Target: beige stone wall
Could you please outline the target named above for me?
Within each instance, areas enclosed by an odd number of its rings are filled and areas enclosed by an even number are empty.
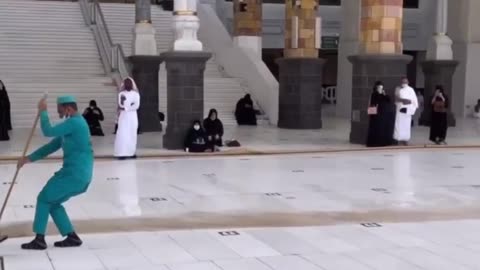
[[[234,0],[233,4],[234,10],[234,36],[261,36],[262,32],[262,0],[244,0],[241,2],[238,0]],[[242,6],[246,9],[242,12]]]
[[[360,41],[361,53],[368,54],[402,54],[403,50],[402,39],[403,5],[403,0],[362,0],[362,9]]]
[[[286,12],[285,31],[285,42],[284,57],[288,58],[289,57],[308,57],[318,58],[318,51],[315,47],[315,24],[317,13],[317,0],[301,0],[301,7],[294,7],[295,0],[286,0],[285,8]],[[299,37],[298,42],[298,48],[291,48],[292,36],[292,17],[298,16],[298,22],[299,28],[298,35]]]

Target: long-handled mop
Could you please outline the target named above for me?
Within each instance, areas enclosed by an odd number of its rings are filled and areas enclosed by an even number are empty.
[[[11,183],[8,191],[2,206],[0,213],[0,221],[1,221],[5,210],[9,199],[16,181],[18,175],[20,170],[21,169],[17,167],[15,174]],[[34,123],[28,138],[21,157],[24,158],[26,155],[37,126],[39,119],[40,115],[38,112],[34,122]],[[0,243],[6,240],[9,237],[6,235],[0,235]],[[44,94],[44,99],[46,99],[48,94]]]

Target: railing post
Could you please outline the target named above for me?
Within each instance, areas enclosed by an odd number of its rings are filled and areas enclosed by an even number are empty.
[[[97,12],[95,3],[93,2],[91,3],[92,11],[91,16],[92,16],[91,20],[92,24],[96,24],[96,12]]]

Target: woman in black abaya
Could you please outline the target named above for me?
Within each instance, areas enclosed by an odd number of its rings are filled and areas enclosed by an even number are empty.
[[[432,112],[431,116],[430,129],[430,134],[429,139],[436,144],[446,144],[446,138],[448,126],[447,119],[447,110],[449,105],[449,101],[447,95],[446,95],[442,86],[438,85],[436,89],[435,93],[431,101]]]
[[[0,141],[7,141],[9,140],[9,136],[8,132],[12,129],[11,119],[10,108],[10,103],[7,91],[5,86],[3,82],[0,79]]]
[[[389,96],[384,91],[383,83],[378,80],[375,84],[373,91],[370,98],[369,109],[369,124],[366,147],[382,147],[392,145],[393,141],[394,118],[395,120],[393,105]]]
[[[253,102],[251,98],[250,94],[246,94],[244,98],[242,98],[237,102],[235,114],[238,125],[253,125],[253,126],[257,125],[256,114],[253,106]]]

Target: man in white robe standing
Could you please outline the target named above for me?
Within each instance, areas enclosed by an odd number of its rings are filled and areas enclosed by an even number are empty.
[[[118,127],[115,140],[114,151],[114,156],[120,159],[135,158],[136,154],[137,139],[138,121],[137,111],[140,106],[140,97],[137,86],[132,78],[128,77],[124,81],[121,87],[118,97],[118,104],[120,109],[120,113],[118,119]]]
[[[411,135],[412,117],[415,113],[419,105],[417,97],[415,92],[413,88],[409,86],[409,82],[407,78],[403,78],[401,87],[397,88],[395,95],[396,101],[396,114],[394,134],[394,139],[401,145],[408,145],[409,140],[411,139]]]

